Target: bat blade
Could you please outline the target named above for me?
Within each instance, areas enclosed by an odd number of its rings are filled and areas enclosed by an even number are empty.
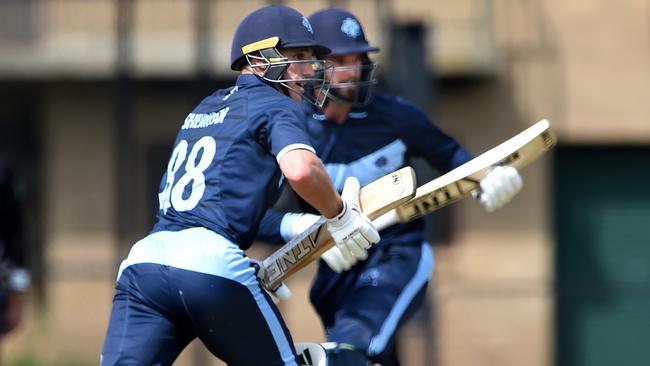
[[[302,234],[287,243],[262,262],[263,271],[262,284],[269,289],[274,289],[284,280],[318,258],[321,254],[333,246],[334,242],[326,227],[325,219],[321,217],[318,221]],[[404,167],[373,182],[361,188],[359,196],[360,208],[370,219],[374,219],[411,199],[415,194],[416,186],[415,173],[411,167]]]
[[[508,140],[444,175],[425,184],[417,189],[415,197],[406,203],[396,208],[394,212],[389,212],[390,219],[381,221],[388,224],[392,221],[405,223],[435,211],[447,205],[471,195],[472,191],[480,188],[480,182],[485,176],[490,168],[500,165],[507,165],[519,169],[529,164],[551,149],[556,143],[556,136],[547,120],[542,120]]]

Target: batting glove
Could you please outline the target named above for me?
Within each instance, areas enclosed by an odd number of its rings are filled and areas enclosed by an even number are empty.
[[[323,258],[332,269],[339,272],[347,267],[348,269],[359,260],[364,260],[368,257],[366,249],[380,240],[379,234],[368,217],[362,213],[359,207],[359,197],[360,185],[358,180],[352,176],[346,179],[343,191],[341,195],[344,205],[342,212],[335,217],[327,220],[327,227],[335,243],[339,253],[327,255],[324,252]]]
[[[347,271],[355,265],[358,261],[367,259],[368,255],[366,249],[362,249],[356,254],[351,256],[349,255],[346,256],[337,245],[324,252],[321,257],[330,268],[334,271],[338,273],[345,271]]]
[[[280,230],[282,237],[285,241],[289,241],[298,235],[302,233],[319,220],[321,216],[305,213],[288,213],[283,216]],[[353,266],[360,260],[364,260],[368,257],[365,249],[360,249],[359,255],[349,256],[345,256],[338,246],[334,246],[322,254],[322,258],[328,266],[338,273],[349,270]]]
[[[278,287],[273,290],[269,290],[265,288],[265,290],[269,295],[274,303],[274,304],[278,305],[281,301],[287,301],[291,298],[292,294],[291,290],[284,283],[280,283]]]
[[[287,301],[291,298],[292,294],[290,288],[283,283],[279,283],[281,284],[272,290],[265,288],[267,287],[262,286],[266,292],[271,298],[273,302],[277,305],[282,301]],[[256,275],[260,281],[264,276],[264,268],[260,262],[254,259],[250,259],[252,265],[255,269]]]
[[[523,186],[523,182],[522,178],[515,167],[505,166],[498,166],[491,169],[483,180],[480,181],[481,191],[476,196],[487,211],[491,212],[502,207],[507,203],[520,191]]]

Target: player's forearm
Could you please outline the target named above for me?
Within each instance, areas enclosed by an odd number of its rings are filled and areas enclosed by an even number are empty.
[[[280,162],[280,166],[287,180],[295,192],[323,215],[328,218],[334,217],[342,211],[343,204],[339,194],[334,187],[322,163],[315,154],[307,150],[295,150],[286,153]]]

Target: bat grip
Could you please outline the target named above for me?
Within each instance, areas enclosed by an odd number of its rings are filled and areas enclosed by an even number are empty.
[[[381,231],[395,224],[399,223],[399,218],[396,210],[394,209],[373,220],[373,224],[377,230],[377,231]]]

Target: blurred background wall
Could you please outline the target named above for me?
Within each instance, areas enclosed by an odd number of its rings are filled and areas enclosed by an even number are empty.
[[[543,118],[548,118],[561,138],[557,150],[523,171],[525,189],[503,210],[489,215],[470,199],[442,210],[432,218],[430,233],[436,249],[437,267],[426,306],[406,328],[400,338],[407,365],[501,365],[638,365],[650,362],[650,209],[650,3],[646,0],[427,0],[284,1],[214,0],[0,0],[0,149],[20,163],[29,210],[26,214],[31,267],[35,281],[26,323],[4,341],[2,354],[5,364],[38,365],[96,365],[108,319],[117,265],[133,242],[147,233],[154,221],[158,186],[175,134],[188,112],[209,92],[232,83],[236,76],[228,67],[231,35],[240,20],[251,11],[270,3],[290,5],[307,15],[330,4],[347,8],[360,17],[370,41],[383,49],[375,58],[382,66],[382,88],[415,100],[432,119],[477,155]],[[321,341],[324,335],[306,297],[314,266],[289,281],[295,297],[281,307],[296,340]],[[220,365],[194,344],[182,354],[177,365]],[[261,245],[251,252],[252,257],[263,257],[272,249]],[[422,183],[434,173],[424,170],[420,176]]]

